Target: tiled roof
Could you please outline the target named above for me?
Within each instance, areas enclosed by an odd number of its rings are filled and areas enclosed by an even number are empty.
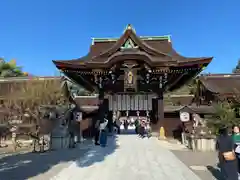
[[[184,109],[187,111],[188,111],[201,114],[211,114],[215,112],[215,108],[212,106],[203,105],[199,106],[193,105],[185,106],[179,105],[181,106],[177,106],[171,105],[173,106],[167,105],[169,106],[164,106],[164,112],[178,112]]]
[[[200,76],[199,79],[201,83],[205,88],[214,93],[221,94],[235,94],[233,95],[239,94],[240,96],[240,74],[210,74],[212,75],[208,75]]]

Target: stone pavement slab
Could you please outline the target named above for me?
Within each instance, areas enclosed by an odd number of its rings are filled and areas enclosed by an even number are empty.
[[[218,165],[218,156],[217,152],[209,152],[191,151],[192,150],[185,151],[178,149],[173,149],[172,152],[185,164],[203,180],[219,180],[223,179],[219,168]]]
[[[88,180],[122,180],[123,178],[127,180],[157,180],[161,179],[172,180],[200,180],[200,178],[196,175],[169,150],[160,144],[156,138],[146,139],[141,139],[134,135],[119,135],[116,139],[112,138],[109,138],[108,147],[104,148],[100,147],[94,147],[86,154],[84,158],[81,158],[74,162],[68,167],[64,169],[50,180],[77,180],[81,179]]]
[[[86,140],[83,144],[79,144],[79,147],[72,149],[63,149],[55,151],[50,151],[43,153],[36,153],[26,152],[10,154],[0,155],[0,180],[48,180],[52,177],[59,173],[63,169],[67,167],[81,157],[83,157],[93,146],[92,140]]]

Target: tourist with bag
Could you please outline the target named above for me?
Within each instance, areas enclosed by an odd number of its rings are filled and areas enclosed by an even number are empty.
[[[234,143],[232,137],[228,135],[228,133],[227,128],[221,128],[219,131],[219,136],[217,140],[217,147],[219,154],[219,164],[223,175],[226,180],[238,180],[238,166],[236,156],[234,150]]]

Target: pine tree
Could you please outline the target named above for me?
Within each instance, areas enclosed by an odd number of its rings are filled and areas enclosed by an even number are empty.
[[[2,58],[0,58],[0,77],[12,77],[27,76],[28,74],[23,72],[21,67],[20,67],[16,65],[16,61],[15,60],[11,60],[8,62],[7,62]]]
[[[235,68],[233,69],[233,73],[240,73],[240,59],[239,59],[237,64]]]

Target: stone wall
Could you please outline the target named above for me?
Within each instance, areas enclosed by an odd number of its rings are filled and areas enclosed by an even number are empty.
[[[194,135],[190,134],[182,133],[182,143],[190,149],[194,151],[215,151],[216,149],[216,138],[215,136],[205,135],[199,136],[201,135]]]

